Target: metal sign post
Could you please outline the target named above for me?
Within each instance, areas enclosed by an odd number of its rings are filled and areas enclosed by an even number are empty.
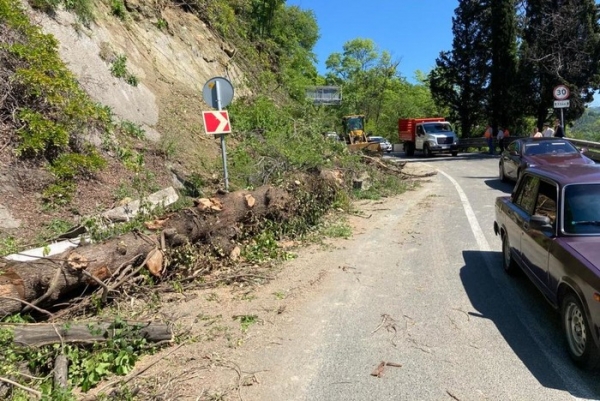
[[[206,103],[220,111],[232,101],[234,92],[233,87],[227,79],[220,77],[215,77],[207,81],[203,89],[203,97]],[[224,179],[225,191],[229,191],[226,147],[225,134],[219,134],[220,137],[222,157],[224,173]]]
[[[225,134],[221,134],[220,139],[221,145],[223,166],[225,191],[229,190],[228,174],[227,163],[227,156],[226,149]],[[219,111],[222,110],[222,106],[219,89],[219,82],[218,79],[215,83],[216,94],[217,108]]]

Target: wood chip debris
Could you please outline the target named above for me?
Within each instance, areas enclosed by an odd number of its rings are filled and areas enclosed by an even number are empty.
[[[202,211],[214,211],[218,212],[223,210],[223,205],[220,200],[219,200],[215,198],[202,198],[194,200],[194,203],[197,208]]]
[[[397,367],[402,367],[402,365],[397,363],[389,362],[382,361],[375,369],[371,374],[371,376],[374,376],[380,378],[383,374],[386,366]]]

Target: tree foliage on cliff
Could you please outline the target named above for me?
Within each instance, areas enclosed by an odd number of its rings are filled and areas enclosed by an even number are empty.
[[[267,93],[276,90],[281,90],[297,101],[303,99],[305,86],[314,84],[317,77],[313,49],[319,37],[319,28],[312,10],[304,10],[296,6],[287,6],[284,0],[187,0],[183,2],[176,0],[175,3],[183,3],[187,9],[195,13],[225,39],[233,43],[241,53],[238,62],[242,62],[247,72],[254,75],[252,82],[253,89]]]

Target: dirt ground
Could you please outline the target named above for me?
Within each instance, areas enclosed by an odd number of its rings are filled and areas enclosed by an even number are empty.
[[[255,285],[235,285],[199,290],[191,290],[161,296],[160,318],[173,322],[175,333],[179,333],[181,340],[153,355],[144,357],[129,376],[134,378],[129,383],[130,388],[140,387],[141,399],[182,400],[236,400],[245,399],[242,394],[248,386],[261,386],[261,376],[269,374],[267,365],[262,371],[249,371],[246,366],[256,366],[253,360],[265,347],[277,347],[289,335],[285,331],[294,330],[295,315],[300,313],[307,302],[318,299],[320,294],[332,286],[340,275],[355,274],[352,267],[336,264],[336,252],[351,247],[357,236],[378,228],[387,211],[397,202],[416,197],[427,183],[426,178],[416,183],[413,189],[399,196],[375,201],[360,201],[355,204],[355,214],[332,216],[336,220],[344,219],[352,229],[353,236],[348,239],[333,238],[326,239],[320,244],[312,244],[289,249],[298,257],[261,273],[269,279]],[[418,163],[406,166],[405,171],[416,175],[432,171]],[[93,392],[103,388],[101,383]]]

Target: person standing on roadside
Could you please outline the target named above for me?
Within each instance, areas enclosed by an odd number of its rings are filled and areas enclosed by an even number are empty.
[[[503,152],[505,147],[504,145],[505,131],[502,127],[499,127],[497,135],[497,139],[500,153],[501,152]]]
[[[489,149],[489,153],[490,155],[494,155],[494,149],[493,138],[492,127],[488,124],[484,133],[484,137],[486,140]]]
[[[555,122],[554,137],[557,137],[562,138],[566,135],[564,135],[564,130],[559,119],[556,119]]]
[[[550,137],[554,136],[554,129],[549,126],[549,124],[545,124],[544,126],[544,130],[542,132],[543,136],[546,137]]]
[[[532,135],[530,135],[534,138],[539,138],[544,136],[542,134],[537,127],[534,127],[532,131]]]

